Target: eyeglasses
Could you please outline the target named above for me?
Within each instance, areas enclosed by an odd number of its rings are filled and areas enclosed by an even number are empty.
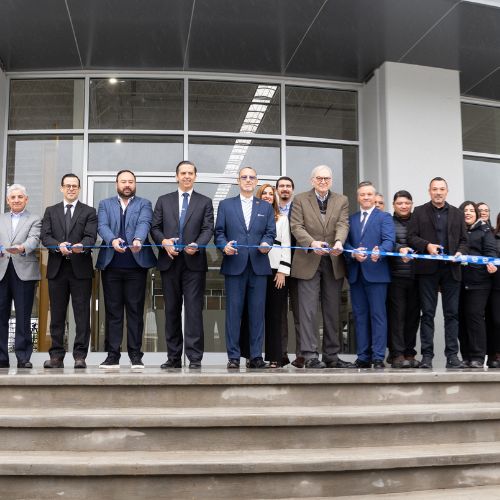
[[[327,182],[331,181],[332,178],[330,177],[326,177],[316,176],[315,179],[318,182]]]
[[[242,175],[241,177],[240,175],[240,180],[249,180],[254,181],[258,178],[256,176],[248,175]]]
[[[80,186],[76,185],[74,185],[64,184],[63,187],[64,188],[68,190],[74,190],[79,189]]]

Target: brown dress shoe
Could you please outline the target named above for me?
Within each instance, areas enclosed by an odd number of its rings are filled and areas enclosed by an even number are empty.
[[[305,362],[305,358],[301,356],[297,356],[295,360],[291,362],[292,366],[296,367],[297,368],[304,368]]]
[[[60,368],[64,368],[63,358],[53,357],[51,357],[50,360],[45,361],[43,367],[47,369]]]

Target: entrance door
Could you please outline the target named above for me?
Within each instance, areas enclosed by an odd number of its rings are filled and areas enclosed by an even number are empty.
[[[225,299],[224,278],[219,272],[223,254],[214,248],[208,248],[207,253],[209,270],[207,276],[203,316],[204,320],[205,344],[204,364],[224,364],[227,360],[225,342]],[[143,345],[143,350],[146,354],[146,363],[160,364],[166,360],[166,345],[164,333],[165,322],[164,311],[164,300],[162,292],[160,272],[156,269],[149,270],[144,317],[145,327]],[[195,190],[213,199],[215,216],[219,202],[226,198],[237,195],[239,190],[234,178],[198,174]],[[137,176],[137,195],[151,200],[154,206],[159,196],[178,189],[174,174],[167,174],[163,176],[153,176],[141,175]],[[102,199],[116,195],[115,177],[109,176],[88,176],[87,183],[88,203],[96,208]],[[96,300],[95,315],[92,322],[92,350],[104,352],[104,336],[105,312],[102,287],[98,279],[96,286]],[[126,352],[125,342],[122,346],[122,351]],[[275,180],[268,179],[273,185]],[[97,255],[95,251],[94,261]],[[267,182],[262,179],[261,183]]]

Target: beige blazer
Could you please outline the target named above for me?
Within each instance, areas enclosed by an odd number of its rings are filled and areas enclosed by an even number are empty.
[[[38,258],[39,254],[39,241],[41,226],[41,219],[36,215],[30,214],[26,209],[19,221],[14,234],[12,234],[10,212],[0,214],[0,245],[3,247],[8,247],[19,244],[23,244],[25,248],[25,255],[18,254],[14,255],[4,252],[0,252],[0,280],[4,277],[9,261],[12,260],[17,275],[22,281],[37,280],[41,279],[40,272],[40,267]]]
[[[328,201],[326,214],[324,220],[321,215],[314,189],[304,193],[301,193],[294,197],[291,215],[291,231],[297,242],[297,246],[309,247],[312,241],[325,241],[331,246],[339,239],[343,245],[349,232],[348,216],[348,200],[346,196],[331,192]],[[291,276],[300,279],[312,279],[318,268],[322,257],[310,251],[296,249],[293,255]],[[346,277],[345,263],[343,257],[330,255],[335,279]]]

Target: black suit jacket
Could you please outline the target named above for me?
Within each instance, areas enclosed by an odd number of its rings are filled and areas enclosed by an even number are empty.
[[[409,245],[420,254],[428,254],[427,247],[429,243],[437,244],[438,242],[435,217],[431,202],[426,203],[426,204],[416,207],[410,220],[407,237]],[[463,213],[454,206],[448,205],[448,238],[449,254],[453,255],[457,252],[464,254],[469,253],[467,242],[467,233]],[[432,274],[437,272],[439,264],[438,260],[415,259],[415,274]],[[461,281],[461,267],[459,264],[449,263],[452,268],[452,273],[455,280]]]
[[[193,242],[201,246],[207,245],[213,236],[214,228],[214,216],[212,202],[210,198],[193,191],[187,210],[183,233],[183,240],[188,244]],[[151,231],[151,235],[155,243],[160,245],[164,239],[179,237],[179,195],[177,191],[159,197],[154,210]],[[187,268],[193,271],[208,271],[206,252],[203,247],[193,255],[183,254]],[[172,265],[173,261],[164,250],[160,248],[157,267],[161,271],[165,271]]]
[[[41,240],[44,246],[53,248],[49,248],[49,254],[47,270],[47,278],[51,279],[56,277],[62,263],[65,258],[57,249],[60,243],[66,241],[65,230],[64,202],[61,202],[46,209],[42,222],[41,235]],[[97,217],[95,209],[78,201],[75,207],[71,222],[69,238],[69,242],[73,244],[81,243],[85,246],[94,246],[97,236]],[[80,279],[87,279],[93,277],[93,266],[91,253],[91,249],[88,249],[83,252],[78,254],[72,254],[69,256],[75,276]]]

